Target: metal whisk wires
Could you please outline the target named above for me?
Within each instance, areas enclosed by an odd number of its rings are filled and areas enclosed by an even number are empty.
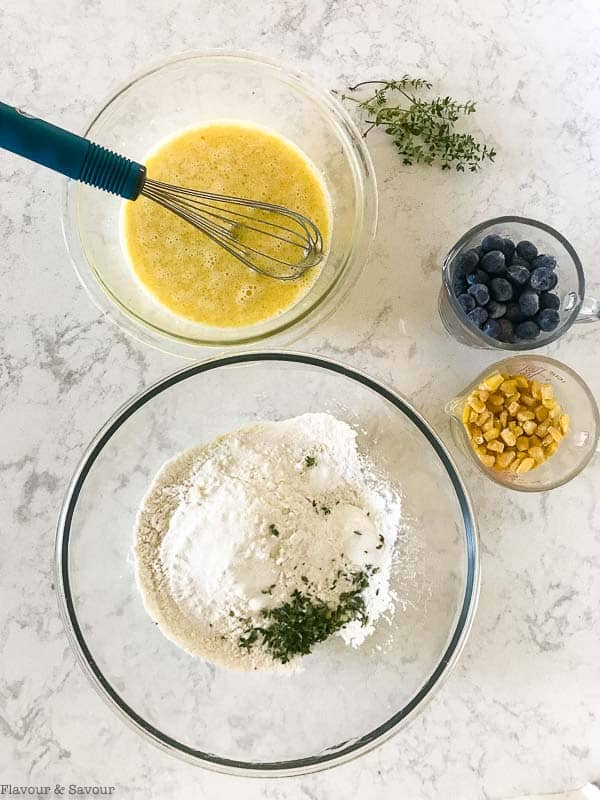
[[[146,178],[141,189],[141,194],[159,204],[194,226],[249,268],[264,275],[281,280],[293,280],[299,278],[310,268],[318,265],[323,257],[323,239],[318,227],[308,218],[287,208],[269,203],[193,190],[174,186]]]

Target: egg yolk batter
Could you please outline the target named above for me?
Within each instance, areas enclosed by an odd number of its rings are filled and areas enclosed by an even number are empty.
[[[283,281],[256,273],[187,222],[141,195],[136,201],[127,201],[123,206],[122,227],[124,246],[136,276],[157,300],[175,314],[208,326],[235,328],[257,324],[285,312],[307,293],[318,277],[321,266],[313,267],[297,280]],[[160,145],[145,161],[149,178],[178,186],[278,204],[305,215],[316,224],[322,235],[326,252],[331,228],[330,202],[323,181],[309,160],[295,145],[269,130],[241,123],[218,122],[185,131]],[[251,232],[245,244],[264,247],[265,239],[253,240]]]

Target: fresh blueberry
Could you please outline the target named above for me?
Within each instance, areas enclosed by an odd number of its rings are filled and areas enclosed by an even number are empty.
[[[452,287],[455,297],[467,291],[467,281],[464,275],[455,272],[452,278]]]
[[[483,332],[489,336],[493,338],[498,339],[501,331],[501,326],[497,320],[488,318],[488,319],[483,326]]]
[[[456,269],[461,273],[466,275],[472,273],[476,268],[479,262],[479,256],[475,250],[471,249],[463,252],[458,257],[456,261]]]
[[[541,330],[547,332],[554,330],[558,325],[560,321],[560,316],[557,310],[549,308],[545,308],[536,315],[535,319]]]
[[[503,251],[504,247],[504,241],[503,237],[496,234],[492,234],[487,236],[482,240],[481,245],[482,250],[484,254],[491,251]]]
[[[507,306],[504,303],[498,302],[494,300],[490,300],[486,307],[487,312],[490,319],[499,319],[505,315]]]
[[[556,265],[556,257],[549,255],[539,255],[533,260],[532,265],[532,270],[540,267],[544,267],[551,270],[555,269]]]
[[[508,303],[506,307],[505,318],[510,321],[516,323],[523,321],[525,317],[518,302],[512,302]]]
[[[529,281],[531,288],[538,292],[551,290],[555,287],[558,281],[556,273],[550,269],[542,266],[535,269],[532,271]]]
[[[457,300],[459,304],[463,309],[467,313],[475,308],[476,304],[474,297],[466,293],[458,295]]]
[[[498,320],[498,322],[500,328],[500,332],[497,338],[501,341],[511,343],[514,341],[514,328],[513,323],[509,320],[505,318]]]
[[[471,322],[479,328],[487,321],[488,317],[487,311],[483,308],[477,307],[469,312],[467,316]]]
[[[485,306],[489,302],[490,298],[489,290],[487,286],[483,284],[474,284],[468,288],[468,293],[474,297],[476,302],[480,306]]]
[[[507,277],[516,287],[525,286],[529,280],[530,276],[530,272],[526,266],[518,264],[511,264],[507,270]]]
[[[504,302],[512,299],[513,293],[513,288],[509,281],[501,277],[492,279],[490,283],[490,292],[494,300],[500,302]]]
[[[516,251],[519,256],[525,259],[530,262],[537,257],[538,253],[536,246],[527,240],[523,240],[518,243],[516,247]]]
[[[561,302],[559,297],[557,295],[550,292],[542,292],[539,297],[540,309],[550,309],[559,310]]]
[[[539,309],[539,296],[534,290],[526,290],[519,296],[519,305],[522,312],[526,317],[534,317]]]
[[[529,270],[530,266],[530,262],[523,258],[518,255],[513,255],[511,262],[511,266],[518,266],[518,265],[527,267]]]
[[[518,339],[527,340],[536,339],[540,332],[540,329],[537,323],[531,320],[527,320],[517,325],[515,329],[515,333]]]
[[[473,273],[469,274],[467,277],[467,284],[472,285],[476,283],[488,284],[490,280],[490,276],[487,273],[480,269],[478,269]]]
[[[500,275],[504,273],[506,268],[506,265],[504,253],[498,250],[494,250],[486,253],[482,258],[480,262],[481,268],[490,274],[495,275]]]
[[[505,238],[503,241],[503,245],[501,249],[503,250],[505,256],[506,264],[511,263],[511,259],[513,258],[515,251],[515,245],[513,241],[509,238]]]

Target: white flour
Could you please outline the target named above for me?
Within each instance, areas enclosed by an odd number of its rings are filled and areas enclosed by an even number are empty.
[[[277,665],[261,640],[248,650],[239,647],[240,636],[252,625],[264,625],[264,612],[288,602],[294,591],[306,592],[333,607],[350,585],[346,576],[365,569],[371,577],[362,594],[369,622],[352,621],[338,631],[346,643],[358,647],[373,630],[378,618],[392,607],[389,585],[393,549],[401,520],[399,495],[376,475],[357,451],[354,430],[329,414],[307,414],[290,420],[253,424],[176,457],[162,468],[145,498],[137,519],[135,546],[139,582],[148,611],[166,635],[190,653],[239,669],[258,669]]]

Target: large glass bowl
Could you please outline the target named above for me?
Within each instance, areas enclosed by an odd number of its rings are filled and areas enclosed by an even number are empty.
[[[122,200],[84,185],[68,181],[63,212],[63,226],[67,246],[78,276],[96,304],[129,333],[168,352],[197,359],[200,347],[238,346],[268,339],[270,344],[286,345],[329,315],[358,278],[376,228],[377,194],[373,167],[364,141],[343,107],[328,90],[292,69],[246,53],[185,53],[133,78],[102,107],[83,135],[140,162],[161,141],[183,129],[219,119],[246,121],[266,126],[297,144],[319,169],[331,197],[333,225],[329,253],[319,277],[309,292],[288,311],[266,322],[236,329],[212,328],[177,316],[158,303],[136,278],[122,246],[119,221]]]
[[[118,411],[92,441],[69,487],[59,523],[56,553],[62,612],[71,643],[96,689],[136,730],[171,753],[222,771],[266,775],[289,775],[328,767],[370,750],[416,715],[449,673],[462,650],[473,619],[479,588],[478,543],[471,503],[450,456],[427,422],[401,397],[362,374],[340,364],[302,354],[266,352],[226,356],[186,368],[147,388]],[[132,548],[135,513],[149,484],[162,463],[184,449],[259,419],[274,420],[321,410],[331,412],[357,430],[359,446],[402,493],[404,522],[392,582],[398,601],[391,622],[381,621],[372,637],[355,651],[337,640],[326,642],[303,660],[304,670],[290,675],[235,672],[192,657],[165,638],[147,614],[135,584]]]

